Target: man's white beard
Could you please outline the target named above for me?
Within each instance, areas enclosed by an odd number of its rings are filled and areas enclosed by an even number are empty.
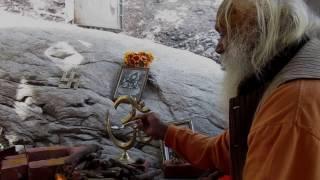
[[[251,51],[248,51],[249,48],[245,45],[248,43],[237,43],[233,42],[228,45],[228,48],[225,53],[221,55],[221,61],[223,66],[225,70],[225,72],[222,91],[223,90],[224,95],[222,101],[223,105],[226,115],[228,115],[229,107],[229,100],[234,97],[237,96],[238,91],[238,87],[242,80],[253,73],[254,72],[252,66],[251,62],[250,64]]]

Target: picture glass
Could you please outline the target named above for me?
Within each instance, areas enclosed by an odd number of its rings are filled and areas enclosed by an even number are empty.
[[[166,160],[164,161],[169,160],[176,164],[185,163],[186,161],[175,152],[174,151],[163,144],[162,146],[163,148],[163,159]],[[187,129],[193,130],[193,126],[192,121],[177,121],[172,123],[173,124],[180,127],[185,128],[189,128]]]
[[[114,95],[114,99],[115,99],[120,96],[124,95],[128,95],[129,96],[134,97],[138,100],[140,99],[146,82],[147,81],[148,69],[142,68],[125,68],[125,67],[121,70],[118,82]]]

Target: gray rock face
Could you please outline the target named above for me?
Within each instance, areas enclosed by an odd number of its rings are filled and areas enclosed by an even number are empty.
[[[216,12],[221,0],[203,0],[199,1],[193,0],[122,0],[123,4],[123,33],[135,37],[152,40],[168,46],[189,51],[212,59],[216,61],[218,60],[218,56],[214,51],[219,35],[214,29]],[[10,0],[9,2],[5,0],[0,0],[0,4],[4,10],[42,19],[54,21],[64,21],[64,14],[65,0]]]
[[[219,66],[214,61],[191,53],[187,51],[177,50],[147,41],[113,33],[82,29],[74,26],[38,21],[3,13],[0,17],[1,22],[7,22],[0,25],[0,126],[4,128],[4,134],[11,144],[29,144],[38,146],[60,144],[70,145],[81,144],[98,144],[105,148],[103,152],[106,157],[114,157],[121,151],[112,145],[105,130],[105,120],[107,111],[110,110],[112,122],[116,125],[120,124],[119,119],[128,113],[128,109],[121,106],[119,110],[115,111],[111,100],[112,94],[123,59],[123,54],[129,50],[137,51],[144,50],[153,52],[156,58],[150,69],[147,85],[142,97],[146,104],[153,111],[160,114],[161,118],[169,121],[185,119],[189,119],[193,121],[196,131],[212,135],[218,134],[225,125],[220,107],[217,100],[220,95],[221,78],[223,74]],[[156,165],[160,158],[159,143],[154,142],[149,146],[138,145],[131,152],[133,156],[147,158]],[[73,68],[80,76],[80,84],[78,89],[62,89],[58,87],[63,73]]]
[[[65,20],[64,14],[65,0],[0,0],[0,6],[1,4],[0,10],[3,10],[28,16],[36,18],[40,17],[42,19],[60,22]]]
[[[215,49],[219,35],[214,29],[216,13],[221,1],[219,0],[202,0],[198,1],[194,0],[123,0],[124,7],[123,10],[124,15],[123,20],[124,33],[136,37],[149,39],[171,47],[190,51],[196,54],[210,58],[216,61],[218,60],[218,55],[215,51]]]
[[[180,49],[187,50],[199,55],[210,58],[217,62],[219,58],[218,54],[214,50],[216,46],[219,35],[214,29],[216,12],[222,0],[202,0],[198,1],[194,0],[122,0],[123,4],[123,33],[135,37],[152,40],[168,46]],[[0,10],[3,9],[7,11],[38,18],[54,21],[64,21],[64,14],[65,0],[0,0]],[[320,0],[304,0],[317,15],[320,15]]]

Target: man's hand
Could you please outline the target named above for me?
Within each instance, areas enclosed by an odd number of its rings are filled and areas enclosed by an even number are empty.
[[[144,131],[147,135],[152,137],[153,139],[160,140],[158,139],[163,140],[165,136],[166,132],[168,128],[168,125],[162,122],[161,121],[158,114],[153,113],[149,113],[147,114],[143,114],[145,115],[141,116],[140,120],[137,121],[139,128]]]

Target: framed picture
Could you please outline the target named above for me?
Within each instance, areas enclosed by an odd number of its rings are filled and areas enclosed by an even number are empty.
[[[147,81],[148,77],[149,69],[147,68],[135,68],[127,67],[123,66],[119,74],[117,84],[114,90],[113,96],[113,100],[116,100],[119,96],[126,95],[136,98],[138,100],[140,100],[143,91]]]
[[[176,164],[180,164],[185,163],[185,159],[184,161],[182,157],[181,157],[175,152],[171,149],[169,148],[162,142],[161,148],[162,150],[163,161],[167,161],[169,160]],[[193,131],[194,129],[193,125],[191,120],[184,120],[182,121],[177,121],[170,123],[177,126],[190,129]]]

